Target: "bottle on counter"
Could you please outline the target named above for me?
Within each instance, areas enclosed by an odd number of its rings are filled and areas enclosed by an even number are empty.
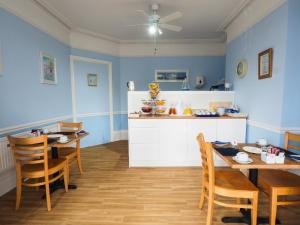
[[[173,104],[172,104],[169,110],[169,115],[171,116],[172,115],[176,115],[177,114],[176,109]]]

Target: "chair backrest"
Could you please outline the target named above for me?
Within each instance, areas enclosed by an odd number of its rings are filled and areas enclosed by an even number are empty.
[[[300,134],[296,134],[288,132],[286,132],[285,135],[285,149],[290,150],[297,151],[300,155]]]
[[[26,137],[15,137],[9,136],[7,137],[10,143],[10,145],[14,158],[16,166],[16,168],[20,168],[21,165],[28,164],[44,164],[44,168],[47,173],[48,169],[48,148],[47,135],[41,135],[43,136],[24,138]]]
[[[82,122],[77,123],[65,122],[59,122],[58,124],[60,131],[67,132],[80,132],[78,131],[82,130],[83,126]]]
[[[209,191],[213,191],[214,186],[215,182],[215,173],[213,157],[213,149],[211,143],[209,143],[205,142],[204,136],[201,132],[197,137],[197,139],[199,146],[201,155],[202,163],[202,179],[203,185],[207,186],[209,187],[207,187]]]

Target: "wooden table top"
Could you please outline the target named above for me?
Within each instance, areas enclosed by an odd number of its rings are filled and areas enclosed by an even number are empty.
[[[89,135],[89,133],[87,132],[82,134],[76,135],[73,133],[66,135],[67,136],[68,136],[69,141],[65,143],[60,143],[57,141],[55,141],[48,143],[49,148],[50,147],[58,147],[56,148],[62,147],[66,147],[75,142],[78,140],[79,140]]]
[[[224,156],[216,150],[214,148],[215,153],[221,157],[231,168],[236,169],[285,169],[283,170],[292,169],[300,169],[300,163],[293,160],[285,156],[285,160],[284,164],[267,164],[263,161],[261,159],[261,155],[259,154],[255,154],[247,152],[247,153],[252,160],[253,158],[253,162],[249,164],[241,164],[237,162],[232,159],[232,156]],[[253,146],[257,147],[257,145],[255,144],[239,144],[237,148],[241,151],[245,152],[242,148],[245,146]],[[226,146],[223,147],[233,147],[230,145]],[[213,145],[213,147],[218,147],[220,146]]]

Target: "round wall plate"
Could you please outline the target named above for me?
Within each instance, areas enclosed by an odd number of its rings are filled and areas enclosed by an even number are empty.
[[[246,60],[247,59],[244,59],[240,60],[237,64],[236,69],[236,73],[239,78],[241,78],[245,77],[248,71],[248,64]]]

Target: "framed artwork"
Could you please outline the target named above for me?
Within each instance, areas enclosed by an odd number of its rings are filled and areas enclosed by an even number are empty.
[[[258,60],[258,79],[263,79],[272,77],[272,73],[273,57],[273,49],[271,48],[259,53]]]
[[[244,78],[246,75],[248,71],[248,64],[246,60],[244,59],[243,59],[239,61],[236,67],[236,73],[239,78]]]
[[[41,83],[48,84],[57,84],[56,63],[56,59],[52,56],[44,52],[41,52]]]
[[[98,83],[98,76],[97,74],[93,74],[89,73],[91,74],[87,74],[87,78],[88,86],[90,86],[97,87]]]
[[[182,82],[186,79],[188,79],[189,70],[155,70],[155,82]]]

